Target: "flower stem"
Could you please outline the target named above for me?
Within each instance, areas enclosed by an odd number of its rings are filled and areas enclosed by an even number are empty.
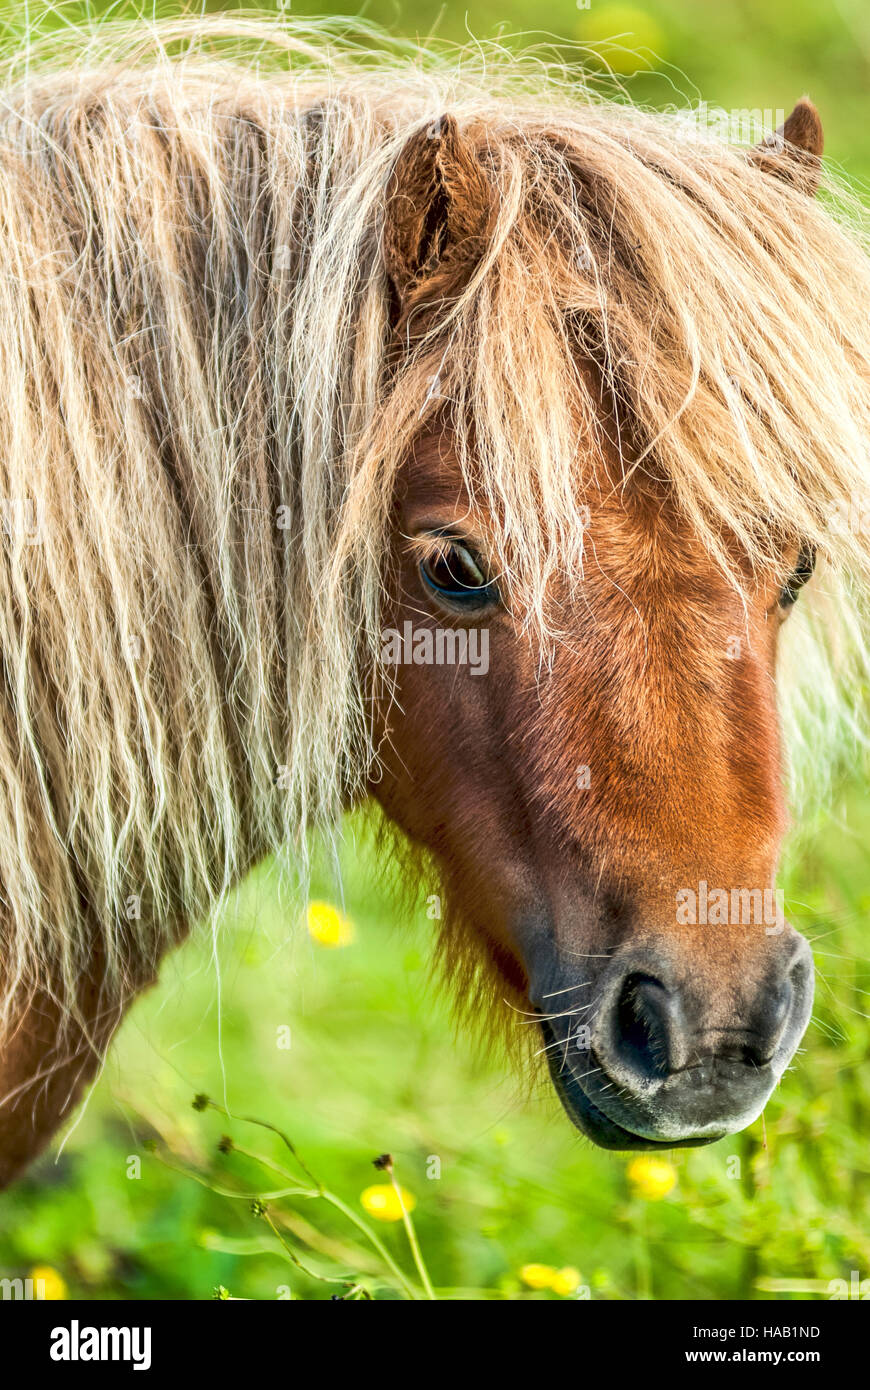
[[[395,1177],[391,1163],[387,1171],[401,1207],[403,1221],[411,1250],[427,1299],[436,1301],[436,1295],[433,1288],[417,1237],[415,1228],[410,1214],[406,1208],[402,1196],[401,1189]]]

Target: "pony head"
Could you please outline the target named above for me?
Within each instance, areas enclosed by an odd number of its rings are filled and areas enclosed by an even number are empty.
[[[391,817],[441,865],[448,903],[445,953],[455,966],[471,942],[522,1025],[537,1029],[557,1092],[573,1123],[601,1146],[623,1149],[708,1143],[755,1120],[790,1061],[811,1018],[814,967],[808,942],[786,921],[774,878],[786,820],[776,687],[777,646],[824,543],[832,458],[810,457],[797,423],[812,410],[807,373],[828,373],[827,346],[804,337],[825,296],[809,305],[799,247],[808,232],[823,255],[823,221],[811,203],[823,138],[815,109],[803,101],[777,136],[756,152],[684,152],[654,124],[521,133],[461,132],[455,120],[436,121],[409,141],[395,166],[383,240],[399,353],[424,392],[421,428],[398,469],[381,661],[392,675],[379,717],[381,744],[376,795]]]

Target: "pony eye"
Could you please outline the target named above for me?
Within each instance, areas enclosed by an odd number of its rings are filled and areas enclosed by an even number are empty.
[[[481,560],[467,545],[451,536],[438,537],[439,547],[421,561],[420,570],[425,585],[440,598],[455,606],[468,610],[489,606],[498,600],[497,586],[492,582],[487,580]]]
[[[807,583],[811,577],[815,568],[816,554],[814,547],[807,547],[801,549],[795,569],[793,573],[782,590],[779,597],[779,607],[787,609],[794,605],[801,590]]]

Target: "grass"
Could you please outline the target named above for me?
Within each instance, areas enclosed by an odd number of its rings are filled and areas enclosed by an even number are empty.
[[[267,1121],[283,1131],[305,1164],[306,1174],[279,1135],[225,1115],[210,934],[169,960],[158,988],[137,1005],[120,1034],[91,1100],[56,1161],[47,1156],[20,1187],[0,1199],[0,1278],[50,1265],[71,1295],[91,1298],[210,1298],[217,1287],[239,1298],[405,1297],[426,1292],[403,1221],[379,1222],[366,1215],[360,1196],[383,1178],[371,1165],[385,1151],[393,1155],[401,1187],[414,1198],[413,1231],[438,1297],[555,1298],[552,1288],[529,1288],[519,1273],[529,1263],[578,1271],[579,1287],[564,1297],[621,1298],[828,1297],[830,1280],[869,1273],[870,1111],[867,947],[870,934],[870,802],[854,788],[806,851],[786,865],[787,908],[814,942],[821,972],[816,1017],[797,1060],[756,1125],[741,1136],[669,1156],[677,1182],[656,1201],[628,1179],[628,1159],[596,1150],[572,1130],[548,1089],[529,1098],[521,1082],[478,1054],[470,1037],[453,1035],[448,1008],[429,980],[430,929],[423,897],[417,910],[400,916],[351,823],[343,875],[353,941],[333,950],[316,944],[279,901],[273,865],[264,865],[238,891],[221,931],[222,1045],[229,1111]],[[325,878],[314,886],[316,896],[336,901],[336,887]],[[215,1102],[202,1112],[191,1105],[198,1092]],[[264,1199],[269,1221],[250,1207],[254,1197]],[[360,1220],[384,1247],[379,1255]]]

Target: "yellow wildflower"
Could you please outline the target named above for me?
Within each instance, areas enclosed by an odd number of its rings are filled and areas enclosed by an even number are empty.
[[[558,1277],[558,1271],[553,1267],[538,1263],[530,1263],[520,1268],[520,1279],[529,1287],[536,1290],[548,1289],[553,1287],[553,1281]]]
[[[575,1267],[564,1267],[556,1272],[550,1286],[552,1291],[562,1296],[569,1296],[575,1293],[581,1282],[580,1272]]]
[[[68,1290],[64,1279],[54,1268],[47,1266],[36,1266],[30,1272],[28,1277],[33,1281],[34,1294],[37,1299],[42,1298],[51,1301],[60,1301],[66,1299]]]
[[[354,940],[354,930],[352,922],[332,905],[323,901],[314,901],[308,904],[307,915],[308,930],[312,938],[325,947],[334,948],[346,946]]]
[[[677,1171],[668,1160],[647,1156],[639,1156],[628,1163],[627,1176],[636,1193],[647,1200],[658,1200],[665,1197],[673,1188],[677,1181]]]
[[[404,1188],[400,1188],[401,1202],[398,1193],[392,1184],[376,1184],[365,1189],[361,1195],[360,1200],[363,1207],[370,1216],[377,1220],[390,1222],[402,1220],[402,1202],[406,1212],[412,1212],[416,1205],[416,1198]]]

